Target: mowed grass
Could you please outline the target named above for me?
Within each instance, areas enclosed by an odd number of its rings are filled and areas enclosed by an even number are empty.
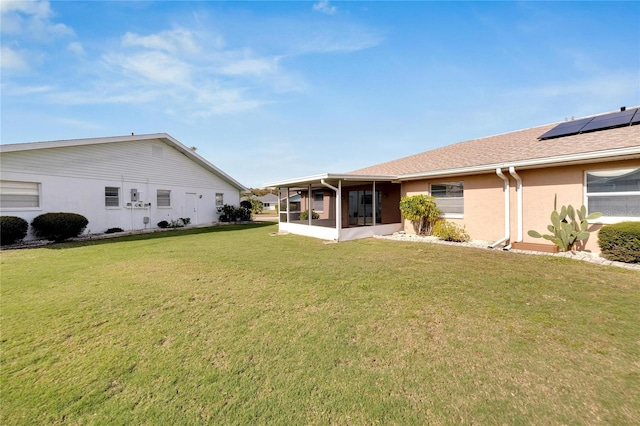
[[[270,236],[275,225],[213,228],[1,252],[1,424],[435,424],[640,424],[640,273],[631,270],[600,266],[564,259],[431,244],[406,243],[374,239],[334,244],[292,235]]]

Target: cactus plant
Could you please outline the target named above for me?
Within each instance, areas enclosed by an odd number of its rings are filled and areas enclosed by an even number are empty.
[[[541,234],[534,230],[528,231],[528,235],[534,238],[543,238],[552,242],[558,247],[560,251],[568,251],[574,248],[575,244],[579,241],[587,240],[590,234],[588,230],[588,221],[599,218],[603,214],[596,212],[587,215],[586,207],[583,204],[578,210],[571,205],[561,207],[560,211],[557,210],[557,193],[554,199],[554,209],[550,215],[551,223],[547,228],[551,234]]]

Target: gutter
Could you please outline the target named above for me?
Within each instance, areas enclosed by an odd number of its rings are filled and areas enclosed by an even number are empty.
[[[498,176],[504,181],[504,196],[505,218],[505,233],[504,237],[490,245],[489,248],[493,249],[500,244],[504,243],[510,239],[510,196],[509,192],[510,190],[510,186],[509,179],[502,172],[500,168],[496,168],[495,171]],[[510,247],[510,243],[508,246],[504,246],[507,251]]]
[[[513,177],[516,181],[517,207],[517,233],[516,242],[522,242],[523,238],[523,191],[522,180],[520,176],[515,172],[515,167],[509,167],[509,172]]]

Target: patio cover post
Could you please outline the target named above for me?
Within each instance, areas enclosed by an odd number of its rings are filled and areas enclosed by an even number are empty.
[[[373,223],[372,226],[376,227],[376,213],[377,207],[376,186],[376,181],[374,180],[372,185],[373,189],[372,194],[372,205],[373,209],[372,214]]]
[[[308,218],[308,225],[311,226],[312,224],[312,219],[313,213],[311,201],[312,197],[312,185],[310,184],[309,183],[308,188],[307,204]]]
[[[289,195],[290,189],[288,186],[286,189],[286,222],[289,223],[290,223],[290,206]]]

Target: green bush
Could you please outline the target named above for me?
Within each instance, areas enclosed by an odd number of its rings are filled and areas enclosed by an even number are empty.
[[[640,263],[640,222],[622,222],[616,224],[606,225],[601,228],[598,235],[598,244],[602,252],[602,256],[609,260],[630,263]]]
[[[415,230],[418,235],[431,235],[434,222],[435,222],[440,215],[440,210],[436,207],[435,197],[424,195],[416,195],[414,196],[407,196],[402,198],[399,206],[402,216],[406,219],[412,222]]]
[[[0,245],[9,245],[24,239],[27,234],[28,228],[28,222],[20,217],[12,216],[2,216],[0,219]]]
[[[159,222],[158,221],[157,226],[160,228],[164,229],[169,227],[169,222],[165,220],[163,220]]]
[[[218,208],[219,218],[220,222],[251,221],[252,215],[251,209],[243,207],[238,207],[231,205],[225,205]]]
[[[110,228],[105,231],[105,234],[109,234],[116,233],[124,232],[123,228],[115,227],[114,228]]]
[[[443,240],[447,241],[462,242],[466,242],[470,240],[470,237],[465,228],[460,226],[455,223],[444,220],[439,220],[434,223],[433,229],[433,235],[438,237]]]
[[[309,211],[307,210],[305,210],[300,213],[300,220],[308,220]],[[319,218],[319,214],[312,210],[312,220],[320,219]]]
[[[87,226],[88,220],[83,216],[75,213],[59,212],[54,213],[45,213],[34,218],[31,224],[35,232],[36,236],[51,240],[58,242],[71,238],[79,236]]]

